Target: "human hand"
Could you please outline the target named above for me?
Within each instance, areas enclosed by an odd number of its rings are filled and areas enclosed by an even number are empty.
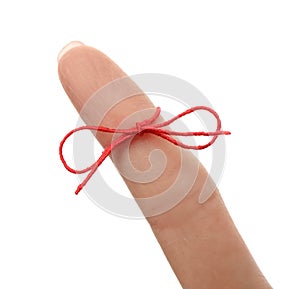
[[[135,198],[150,198],[157,195],[174,183],[181,163],[181,156],[185,157],[192,171],[195,167],[198,172],[192,188],[186,197],[178,204],[171,209],[160,214],[151,214],[151,209],[147,205],[139,204],[147,219],[170,264],[183,287],[187,289],[199,288],[212,289],[240,289],[255,288],[264,289],[271,288],[260,271],[235,227],[217,189],[206,203],[200,204],[198,200],[199,194],[208,175],[205,169],[189,151],[182,150],[170,143],[155,136],[146,134],[133,140],[130,146],[130,155],[133,166],[143,171],[149,166],[148,157],[149,153],[155,149],[160,149],[167,157],[167,164],[162,175],[155,182],[141,183],[124,178],[126,184]],[[82,112],[84,105],[94,93],[112,81],[127,76],[124,72],[106,56],[93,48],[75,42],[64,48],[59,57],[59,75],[64,88],[78,112]],[[87,124],[98,125],[101,118],[101,125],[109,127],[118,127],[123,120],[138,111],[153,109],[154,106],[146,95],[141,92],[137,95],[126,99],[118,103],[105,113],[104,119],[99,109],[91,105],[81,116]],[[111,143],[112,136],[101,133],[96,136],[100,143],[105,147]],[[115,158],[114,160],[117,167],[119,160]],[[118,148],[122,152],[122,147]]]

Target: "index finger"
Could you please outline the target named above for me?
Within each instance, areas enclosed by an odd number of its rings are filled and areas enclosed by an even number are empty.
[[[191,171],[196,170],[196,179],[186,197],[179,203],[169,210],[153,216],[146,214],[150,225],[168,260],[179,280],[184,288],[204,288],[208,289],[223,288],[271,288],[260,271],[236,229],[217,190],[208,201],[203,204],[198,203],[198,196],[208,175],[204,168],[199,162],[189,151],[183,150],[164,140],[152,135],[134,138],[130,146],[130,160],[134,166],[141,170],[149,168],[148,154],[155,149],[160,149],[165,155],[167,159],[165,170],[156,180],[148,183],[135,182],[127,178],[123,177],[133,196],[137,198],[153,197],[170,187],[175,181],[181,165],[181,157],[185,157]],[[126,77],[125,73],[111,60],[104,54],[93,48],[81,44],[71,46],[60,55],[58,68],[60,79],[65,90],[78,112],[81,112],[85,105],[93,94],[114,80]],[[141,111],[154,109],[153,105],[147,96],[129,81],[126,87],[121,87],[122,91],[131,86],[138,90],[136,95],[116,103],[109,111],[105,111],[105,116],[101,115],[101,107],[106,100],[96,101],[86,109],[82,117],[87,124],[117,127],[129,116]],[[103,146],[107,146],[112,140],[110,135],[100,133],[97,137]],[[144,213],[152,209],[143,204],[139,203]],[[177,186],[179,193],[183,189],[184,183]],[[112,159],[118,167],[119,159]],[[122,145],[118,150],[122,153]]]

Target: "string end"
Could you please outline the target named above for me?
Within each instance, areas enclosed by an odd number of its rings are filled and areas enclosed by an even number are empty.
[[[77,188],[75,192],[75,195],[78,195],[80,191],[81,191],[83,187],[81,183]]]

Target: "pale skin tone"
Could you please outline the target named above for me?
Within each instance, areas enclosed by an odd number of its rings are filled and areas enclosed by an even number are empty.
[[[170,210],[159,215],[147,217],[148,222],[173,270],[184,289],[267,289],[271,288],[256,264],[236,228],[216,188],[209,200],[202,204],[198,203],[199,193],[207,176],[207,172],[200,163],[189,151],[180,149],[164,140],[152,135],[144,135],[135,138],[130,147],[130,155],[133,165],[140,170],[146,170],[149,166],[148,155],[154,149],[161,149],[167,157],[167,165],[163,173],[156,181],[143,184],[124,178],[126,184],[135,198],[143,198],[153,196],[163,191],[175,181],[180,165],[180,153],[184,154],[191,167],[198,167],[198,173],[193,186],[186,198]],[[64,49],[59,56],[59,76],[65,90],[76,109],[79,113],[93,93],[113,80],[126,75],[115,63],[102,53],[95,49],[75,42]],[[98,123],[102,116],[97,115],[95,108],[88,110],[81,116],[88,125],[101,125],[111,127],[116,127],[129,115],[137,111],[155,107],[143,92],[138,95],[127,99],[117,104],[107,113],[102,121]],[[111,141],[111,135],[102,133],[97,135],[97,139],[105,148]],[[148,213],[148,207],[140,205],[143,211]]]

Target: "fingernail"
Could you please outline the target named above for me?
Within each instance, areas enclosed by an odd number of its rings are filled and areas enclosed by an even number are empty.
[[[69,43],[62,48],[58,55],[57,60],[59,62],[63,55],[64,55],[70,50],[73,48],[84,45],[82,42],[78,41],[73,41]]]

